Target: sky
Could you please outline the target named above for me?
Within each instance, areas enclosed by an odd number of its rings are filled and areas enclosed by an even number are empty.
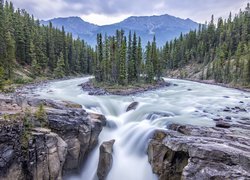
[[[250,0],[11,0],[14,4],[14,6],[23,9],[25,9],[39,19],[46,20],[58,17],[80,16],[84,20],[99,25],[104,25],[119,22],[130,16],[146,16],[167,14],[182,18],[184,19],[189,18],[197,22],[202,23],[211,19],[211,15],[214,14],[215,18],[222,17],[226,19],[231,11],[235,15],[240,9],[244,9]]]

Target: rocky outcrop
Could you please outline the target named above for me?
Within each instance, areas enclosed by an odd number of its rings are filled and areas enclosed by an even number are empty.
[[[138,107],[139,103],[140,102],[133,102],[127,107],[126,112],[133,110],[134,110]]]
[[[105,90],[99,87],[94,86],[94,84],[92,82],[88,81],[88,82],[78,85],[81,86],[83,90],[88,92],[89,95],[100,95],[98,96],[103,95],[108,95],[109,93]]]
[[[19,122],[11,122],[13,123],[5,122],[1,122],[0,127],[0,179],[12,180],[13,179],[24,179],[25,175],[23,171],[22,170],[22,159],[23,161],[22,154],[21,141],[21,137],[23,133],[23,124]]]
[[[184,179],[196,180],[205,179],[250,179],[250,131],[242,131],[240,132],[236,129],[214,128],[172,124],[167,131],[156,131],[152,139],[149,144],[148,151],[149,161],[155,174],[159,175],[159,180]]]
[[[3,97],[0,103],[4,103],[11,107],[16,103],[19,108],[15,109],[15,114],[9,119],[5,119],[0,116],[0,179],[12,180],[15,179],[22,180],[26,179],[43,180],[48,180],[53,179],[58,180],[62,179],[62,175],[79,168],[88,154],[98,143],[98,137],[103,127],[106,123],[106,120],[104,116],[97,114],[89,114],[78,105],[67,102],[54,102],[54,101],[19,97],[18,99],[12,98],[12,101],[6,102]],[[21,111],[25,108],[30,109],[30,114],[35,113],[37,107],[41,105],[42,103],[46,111],[48,124],[46,128],[36,127],[30,127],[36,125],[34,117],[26,117],[25,112]],[[8,117],[7,111],[0,111],[3,115]],[[29,125],[24,119],[30,118]],[[14,114],[12,110],[10,114]]]
[[[112,167],[113,159],[112,154],[113,150],[113,146],[115,142],[115,140],[110,140],[112,141],[103,142],[100,147],[99,163],[98,164],[97,175],[99,179],[100,180],[105,180],[108,174]]]
[[[35,180],[44,179],[58,179],[58,180],[62,179],[62,171],[68,151],[68,146],[66,142],[57,134],[52,132],[48,129],[36,128],[31,132],[31,136],[29,142],[27,151],[26,164],[27,168],[25,174],[26,174],[26,178],[30,178]]]

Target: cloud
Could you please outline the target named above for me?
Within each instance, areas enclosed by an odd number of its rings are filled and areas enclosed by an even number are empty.
[[[12,1],[16,7],[23,8],[34,15],[36,17],[40,19],[48,19],[56,17],[79,16],[87,19],[84,20],[91,20],[91,22],[99,24],[108,24],[119,21],[130,15],[153,15],[168,14],[183,18],[189,18],[199,22],[204,23],[207,19],[208,21],[213,13],[217,17],[223,16],[223,19],[227,17],[230,11],[233,13],[237,13],[240,8],[244,8],[249,0],[135,0],[131,1],[125,0],[20,0],[12,0]]]

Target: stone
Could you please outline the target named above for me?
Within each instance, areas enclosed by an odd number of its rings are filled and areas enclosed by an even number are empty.
[[[231,127],[230,123],[228,123],[224,121],[219,121],[217,122],[216,123],[216,127],[223,128],[230,128]]]
[[[99,149],[100,151],[98,167],[97,171],[97,175],[99,179],[100,180],[105,180],[108,174],[112,167],[113,162],[113,158],[112,154],[113,150],[113,146],[115,142],[115,140],[110,140],[112,141],[103,142],[100,147]]]
[[[89,113],[90,119],[94,119],[98,120],[103,124],[101,125],[106,126],[106,119],[104,115],[100,114],[93,113]]]
[[[161,112],[154,112],[150,114],[149,114],[146,119],[150,120],[154,120],[162,117],[171,117],[175,115],[173,113]]]
[[[219,121],[223,121],[223,119],[219,117],[220,118],[213,118],[214,121],[218,122]]]
[[[133,110],[134,110],[138,107],[139,103],[140,102],[133,102],[127,107],[126,112]]]

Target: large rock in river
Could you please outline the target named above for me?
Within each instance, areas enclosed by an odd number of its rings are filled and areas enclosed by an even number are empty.
[[[112,167],[113,159],[112,154],[113,150],[113,146],[115,142],[115,140],[110,140],[112,141],[103,142],[101,146],[100,147],[99,164],[98,163],[97,175],[99,179],[100,180],[105,180],[108,174]]]
[[[127,107],[126,112],[133,110],[134,110],[138,107],[139,103],[137,102],[133,102]]]

